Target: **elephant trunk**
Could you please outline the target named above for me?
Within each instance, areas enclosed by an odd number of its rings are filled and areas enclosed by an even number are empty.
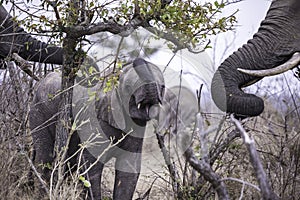
[[[244,74],[238,71],[237,68],[256,70],[273,68],[287,61],[295,52],[299,52],[300,48],[300,3],[295,0],[277,0],[272,3],[270,8],[258,31],[251,40],[241,48],[226,59],[220,66],[214,75],[211,88],[212,97],[217,106],[222,110],[229,113],[234,113],[238,116],[244,117],[251,116],[256,116],[262,113],[264,108],[264,104],[262,99],[252,94],[247,94],[243,92],[241,88],[252,84],[262,78],[260,78]]]
[[[1,23],[0,32],[0,57],[4,58],[13,53],[17,53],[26,60],[37,62],[56,64],[62,64],[63,60],[63,49],[59,47],[51,46],[32,37],[21,28],[19,26],[12,18],[3,6],[0,6],[0,19]]]

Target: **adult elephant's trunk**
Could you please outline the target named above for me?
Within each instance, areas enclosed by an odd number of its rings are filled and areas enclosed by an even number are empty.
[[[244,74],[238,71],[237,68],[250,69],[268,69],[273,68],[287,61],[295,52],[299,52],[300,48],[300,0],[275,0],[272,3],[265,19],[262,23],[258,31],[250,41],[245,45],[225,60],[218,69],[215,74],[212,81],[212,97],[216,104],[220,109],[229,113],[234,113],[239,116],[257,116],[264,110],[264,104],[262,99],[252,94],[246,94],[240,88],[250,85],[260,79],[256,77]]]
[[[0,7],[0,24],[1,22],[0,31],[0,57],[4,58],[13,53],[17,53],[26,60],[45,63],[58,64],[62,64],[63,60],[63,52],[62,48],[47,45],[47,44],[38,40],[34,38],[29,34],[24,31],[12,18],[2,5]]]

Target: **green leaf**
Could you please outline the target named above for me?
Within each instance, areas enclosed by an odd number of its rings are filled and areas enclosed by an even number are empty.
[[[79,180],[81,181],[85,181],[85,178],[83,176],[79,176]]]
[[[88,180],[84,180],[83,182],[85,187],[89,188],[90,186],[91,188],[91,184]]]
[[[217,1],[215,1],[214,4],[218,9],[219,6],[219,2]]]
[[[79,179],[82,183],[83,181],[84,187],[90,188],[88,187],[91,187],[91,183],[82,176],[79,176],[78,180]]]

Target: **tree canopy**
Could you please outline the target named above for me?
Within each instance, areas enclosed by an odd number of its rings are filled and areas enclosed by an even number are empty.
[[[124,37],[130,35],[132,31],[140,27],[144,28],[153,34],[157,37],[166,39],[169,43],[169,47],[176,51],[180,49],[187,48],[191,51],[196,52],[205,48],[210,48],[209,43],[208,36],[212,35],[232,29],[236,21],[234,14],[227,16],[220,16],[222,10],[228,2],[210,1],[206,2],[202,1],[190,0],[185,1],[179,0],[158,0],[148,1],[130,0],[122,1],[118,0],[104,1],[89,0],[89,1],[76,0],[64,1],[51,1],[47,0],[38,2],[29,0],[25,2],[22,0],[12,2],[13,8],[28,16],[21,21],[27,27],[28,31],[44,35],[48,35],[57,38],[60,42],[63,37],[80,38],[100,32],[109,32],[113,34],[119,34]]]

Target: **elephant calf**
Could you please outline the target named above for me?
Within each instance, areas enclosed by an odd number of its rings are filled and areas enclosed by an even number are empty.
[[[136,58],[133,63],[123,67],[122,71],[119,76],[119,83],[114,89],[108,90],[103,81],[95,86],[88,88],[78,85],[73,88],[73,123],[77,123],[78,129],[72,136],[68,151],[68,156],[73,155],[79,148],[80,144],[89,144],[83,152],[83,161],[80,163],[86,163],[84,167],[86,169],[93,165],[87,173],[87,177],[91,184],[91,192],[90,197],[94,199],[101,199],[101,187],[100,189],[102,171],[105,163],[113,157],[116,157],[115,168],[115,181],[114,186],[113,199],[121,199],[128,200],[132,198],[138,179],[141,166],[141,154],[144,134],[146,124],[153,114],[152,108],[161,103],[164,93],[164,80],[161,71],[154,65],[142,59]],[[59,96],[52,98],[61,88],[61,75],[57,73],[50,73],[37,85],[30,113],[30,126],[32,134],[35,155],[34,162],[44,179],[49,180],[50,176],[50,169],[46,167],[40,167],[44,164],[52,163],[54,159],[55,132],[58,113],[58,107],[61,97]],[[77,159],[70,160],[72,166],[76,165]],[[102,91],[104,86],[107,91]]]

